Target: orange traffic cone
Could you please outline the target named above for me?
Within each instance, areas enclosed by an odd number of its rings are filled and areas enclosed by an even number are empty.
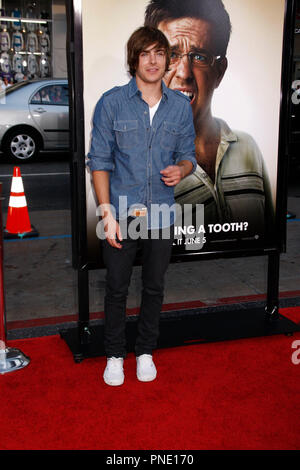
[[[21,174],[20,167],[14,167],[10,196],[8,210],[6,226],[4,230],[4,238],[19,238],[37,236],[38,234],[34,227],[32,225],[31,227],[27,206]]]

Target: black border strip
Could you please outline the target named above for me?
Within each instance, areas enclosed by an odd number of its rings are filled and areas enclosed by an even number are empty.
[[[275,224],[278,235],[278,249],[281,253],[286,251],[286,239],[287,225],[286,221],[287,205],[288,179],[289,147],[289,133],[291,122],[291,95],[290,91],[292,82],[292,71],[294,43],[294,28],[295,20],[296,0],[286,0],[285,5],[285,13],[283,35],[282,64],[281,83],[281,96],[280,105],[279,128],[278,155],[277,185],[276,206],[276,217]]]
[[[72,229],[72,239],[73,267],[80,269],[86,265],[87,255],[87,234],[86,211],[85,159],[85,133],[83,91],[84,82],[83,77],[83,56],[81,0],[66,0],[67,22],[67,59],[69,75],[70,93],[69,91],[70,107],[70,111],[69,115],[71,135],[71,166],[70,170],[71,176],[71,209],[72,217],[71,221]]]

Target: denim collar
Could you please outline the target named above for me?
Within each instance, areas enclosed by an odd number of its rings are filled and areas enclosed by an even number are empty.
[[[137,86],[136,80],[133,76],[128,85],[128,94],[129,98],[131,98],[137,94],[141,95],[141,93]],[[168,96],[170,92],[168,88],[162,80],[162,100],[168,99]]]

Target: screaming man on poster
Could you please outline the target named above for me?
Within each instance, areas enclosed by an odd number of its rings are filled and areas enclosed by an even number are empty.
[[[272,235],[274,212],[269,180],[262,154],[253,138],[245,132],[231,130],[224,120],[213,117],[211,107],[214,92],[219,87],[228,66],[226,54],[231,32],[230,18],[221,0],[150,0],[145,12],[145,25],[158,28],[166,35],[171,47],[171,57],[170,66],[164,77],[165,84],[172,89],[179,90],[189,96],[193,112],[196,135],[195,145],[196,149],[197,170],[178,185],[175,190],[175,199],[180,205],[191,204],[204,204],[204,225],[243,222],[248,222],[247,236],[262,240]]]

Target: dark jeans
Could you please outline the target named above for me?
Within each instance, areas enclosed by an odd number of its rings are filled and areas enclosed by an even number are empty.
[[[111,246],[105,239],[102,244],[103,250],[103,259],[107,269],[105,304],[105,335],[104,344],[107,357],[126,357],[126,349],[125,325],[126,317],[126,303],[132,270],[138,248],[141,248],[142,256],[142,295],[138,326],[138,333],[135,346],[136,357],[142,354],[152,354],[152,350],[156,347],[159,334],[159,319],[163,301],[164,283],[164,276],[169,264],[174,236],[174,227],[171,226],[169,239],[162,239],[160,230],[160,239],[125,239],[121,242],[122,248],[118,249]]]

